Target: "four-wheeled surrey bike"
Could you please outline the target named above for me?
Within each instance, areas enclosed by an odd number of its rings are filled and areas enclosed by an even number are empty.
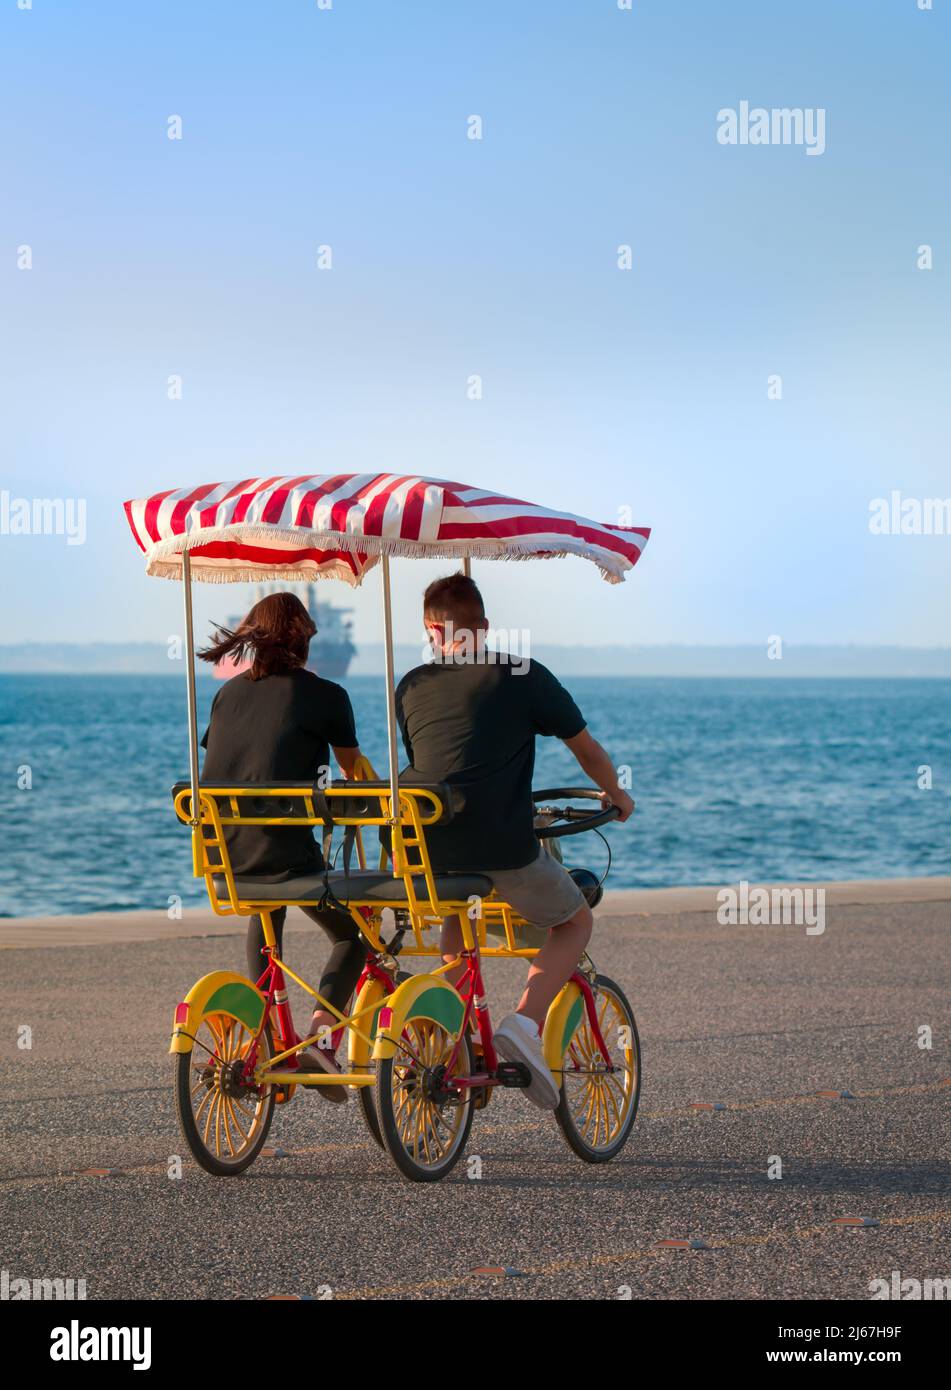
[[[194,875],[203,878],[213,910],[220,915],[261,916],[264,944],[260,978],[216,970],[197,982],[175,1009],[171,1049],[176,1061],[176,1104],[185,1139],[200,1166],[217,1175],[238,1175],[254,1161],[266,1141],[276,1105],[290,1102],[298,1086],[343,1085],[355,1088],[369,1131],[409,1180],[434,1181],[447,1175],[464,1152],[475,1111],[487,1105],[496,1087],[526,1087],[527,1070],[497,1057],[481,968],[482,957],[532,958],[540,934],[516,914],[482,874],[433,871],[426,830],[458,813],[460,792],[449,784],[408,781],[398,775],[389,562],[390,554],[456,557],[506,558],[574,553],[593,560],[616,583],[635,562],[649,532],[591,522],[456,484],[379,474],[255,480],[172,491],[125,505],[128,518],[153,574],[184,579],[191,778],[173,788],[175,813],[191,828]],[[349,782],[207,786],[199,783],[191,581],[339,577],[356,584],[378,557],[382,564],[390,777],[380,781],[364,759]],[[568,1144],[583,1161],[611,1160],[624,1146],[636,1118],[641,1076],[639,1040],[633,1011],[622,990],[585,957],[549,1009],[542,1035],[544,1055],[561,1088],[555,1117]],[[279,907],[332,903],[348,910],[367,945],[367,959],[348,1014],[337,1011],[278,954],[271,914]],[[310,826],[342,835],[345,866],[275,884],[234,875],[226,833],[235,826]],[[546,851],[560,857],[560,840],[599,828],[618,814],[593,788],[561,788],[534,792],[537,832]],[[347,1063],[338,1074],[301,1070],[296,1055],[327,1037],[298,1037],[286,990],[290,979],[340,1021],[331,1045],[347,1034]],[[459,917],[464,945],[459,960],[409,975],[400,968],[408,959],[440,958],[438,935],[444,916]],[[572,870],[592,905],[601,895],[601,882],[586,870]],[[371,835],[382,841],[376,857],[368,846]],[[599,803],[592,809],[569,804],[580,799]]]

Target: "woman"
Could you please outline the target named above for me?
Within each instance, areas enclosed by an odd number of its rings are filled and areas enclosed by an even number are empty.
[[[327,774],[330,746],[345,777],[351,777],[359,751],[350,699],[343,688],[305,669],[310,641],[317,629],[305,606],[290,592],[273,593],[254,605],[234,632],[219,626],[217,638],[198,655],[208,662],[252,660],[249,669],[226,682],[216,694],[202,745],[207,751],[200,779],[207,785],[235,785],[301,780],[310,783]],[[322,870],[326,865],[310,827],[227,827],[226,836],[235,877],[255,877],[271,884]],[[348,913],[304,907],[300,910],[320,925],[334,945],[320,983],[320,994],[343,1013],[361,972],[366,950]],[[264,968],[262,922],[256,915],[250,919],[247,941],[248,975],[257,981]],[[332,1049],[320,1047],[298,1053],[299,1064],[306,1070],[339,1071]],[[338,1025],[338,1019],[327,1010],[315,1010],[308,1036]],[[335,1085],[316,1088],[325,1099],[346,1102],[347,1088]],[[281,948],[286,907],[271,912],[279,952]]]

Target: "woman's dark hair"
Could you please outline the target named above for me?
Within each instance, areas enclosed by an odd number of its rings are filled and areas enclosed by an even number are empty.
[[[215,663],[230,657],[235,665],[247,657],[251,658],[250,679],[257,680],[271,675],[285,673],[304,666],[307,660],[310,640],[318,630],[304,604],[294,595],[287,591],[269,595],[255,604],[234,631],[215,623],[217,634],[208,647],[197,654],[201,659]]]

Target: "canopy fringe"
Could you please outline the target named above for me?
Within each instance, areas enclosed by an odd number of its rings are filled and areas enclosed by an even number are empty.
[[[224,541],[256,543],[261,546],[286,544],[294,550],[311,544],[315,549],[334,549],[367,556],[362,574],[355,574],[345,563],[331,561],[317,569],[318,561],[269,567],[217,565],[213,560],[207,567],[199,555],[193,559],[192,577],[195,582],[230,583],[288,579],[337,579],[357,588],[366,572],[375,565],[381,553],[394,557],[442,559],[478,558],[515,561],[578,556],[596,564],[604,579],[611,584],[622,583],[625,571],[633,566],[619,555],[609,564],[592,554],[591,542],[580,538],[576,547],[562,540],[558,548],[540,550],[535,543],[520,544],[518,540],[440,542],[310,531],[299,528],[263,528],[259,524],[200,529],[153,544],[147,552],[147,574],[177,580],[182,576],[181,552],[185,550],[193,551],[209,543]]]

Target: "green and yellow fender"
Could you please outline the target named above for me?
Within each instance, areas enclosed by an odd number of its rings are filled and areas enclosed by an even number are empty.
[[[389,1023],[381,1028],[379,1010],[374,1014],[373,1028],[365,1030],[376,1036],[372,1056],[376,1060],[394,1056],[404,1027],[413,1019],[421,1017],[440,1023],[453,1038],[458,1037],[463,1027],[464,1004],[456,990],[439,976],[417,975],[406,981],[385,999],[390,1011]],[[584,1002],[582,992],[576,984],[569,982],[557,996],[548,1013],[542,1039],[543,1050],[547,1064],[556,1075],[560,1073],[564,1056],[573,1037],[584,1018]],[[371,1055],[367,1043],[351,1034],[351,1062],[367,1062]],[[370,1003],[369,989],[375,986],[383,1003],[383,986],[370,981],[361,996],[361,1007]]]
[[[351,1072],[368,1068],[373,1055],[371,1039],[375,1037],[378,1025],[380,1007],[389,996],[382,982],[370,976],[356,997],[352,1016],[360,1016],[356,1027],[347,1030],[349,1066]],[[376,1008],[369,1012],[375,1003]]]
[[[193,1038],[203,1017],[210,1014],[224,1014],[242,1023],[252,1032],[256,1032],[260,1026],[266,1002],[264,995],[247,978],[232,972],[215,971],[200,979],[176,1008],[170,1050],[171,1054],[186,1054],[193,1050]]]
[[[412,1020],[423,1018],[441,1025],[454,1040],[461,1034],[465,1015],[465,1006],[458,992],[441,977],[430,975],[416,975],[405,981],[387,998],[385,1010],[375,1015],[376,1031],[372,1058],[377,1061],[393,1057],[404,1029]]]
[[[562,1069],[563,1059],[573,1036],[582,1022],[585,1014],[584,998],[578,985],[569,981],[552,1003],[547,1016],[542,1036],[543,1053],[548,1066],[555,1075],[557,1084]]]

